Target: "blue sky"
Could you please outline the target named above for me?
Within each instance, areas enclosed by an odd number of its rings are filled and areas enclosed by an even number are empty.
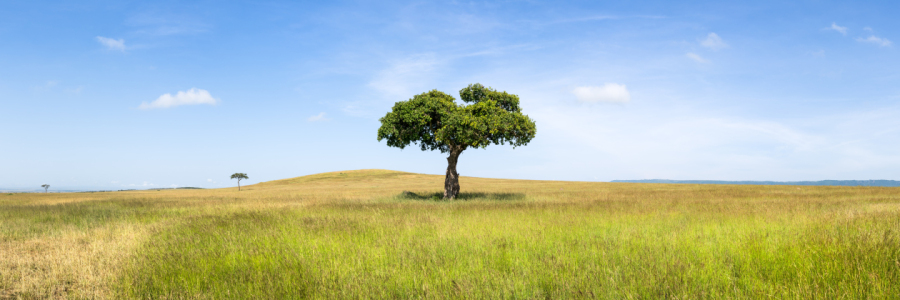
[[[329,171],[377,168],[443,175],[447,163],[442,153],[388,147],[375,139],[379,121],[394,103],[434,88],[457,96],[459,89],[476,82],[520,95],[524,112],[537,122],[537,137],[526,147],[494,146],[461,154],[458,171],[465,176],[561,180],[605,181],[619,179],[796,180],[849,179],[900,179],[900,31],[897,2],[765,1],[634,1],[598,2],[507,1],[493,2],[288,1],[212,2],[164,1],[10,1],[0,3],[0,152],[0,189],[32,189],[46,183],[61,189],[112,189],[184,186],[231,187],[230,173],[247,172],[251,183]]]

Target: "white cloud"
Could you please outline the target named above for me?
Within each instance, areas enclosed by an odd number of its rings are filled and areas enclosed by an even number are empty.
[[[602,86],[592,86],[576,87],[572,92],[579,101],[590,103],[602,102],[617,103],[626,103],[630,101],[630,94],[625,85],[613,83],[607,83]]]
[[[701,41],[701,45],[705,47],[709,48],[713,50],[718,50],[729,47],[716,33],[709,33],[705,40]]]
[[[697,62],[702,63],[708,63],[709,61],[694,53],[687,53],[686,56],[691,59]]]
[[[202,89],[192,88],[187,91],[180,91],[174,96],[169,93],[162,95],[151,103],[144,102],[138,107],[141,109],[145,109],[166,108],[183,105],[197,105],[201,104],[216,105],[219,101],[211,96],[209,92]]]
[[[310,122],[325,121],[330,120],[324,116],[327,114],[325,112],[321,112],[320,114],[313,116],[310,117],[306,120]]]
[[[841,34],[846,35],[847,33],[848,28],[846,27],[838,26],[834,21],[828,29],[834,30],[841,33]]]
[[[114,50],[125,51],[126,47],[124,43],[124,39],[117,39],[119,40],[98,36],[96,38],[98,42],[105,46],[110,50]]]
[[[877,37],[873,35],[866,38],[857,38],[857,41],[862,42],[866,42],[875,44],[883,47],[887,47],[891,45],[891,41],[888,40],[884,38]]]

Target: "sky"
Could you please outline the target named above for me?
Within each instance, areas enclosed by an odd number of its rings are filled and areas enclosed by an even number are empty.
[[[446,154],[389,147],[376,139],[380,120],[396,102],[433,89],[455,95],[468,84],[477,83],[519,95],[523,112],[536,121],[537,134],[530,144],[516,148],[499,145],[463,151],[457,170],[464,176],[548,180],[604,181],[641,179],[798,181],[803,180],[900,179],[900,4],[894,1],[546,1],[145,1],[2,1],[0,11],[0,189],[38,189],[45,183],[56,189],[135,189],[185,186],[211,188],[236,186],[229,176],[237,172],[249,174],[245,184],[333,171],[375,168],[444,175]]]

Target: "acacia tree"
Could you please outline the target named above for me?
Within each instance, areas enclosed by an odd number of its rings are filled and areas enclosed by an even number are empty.
[[[40,187],[45,188],[45,192],[46,194],[50,186],[49,184],[44,184]]]
[[[459,155],[468,148],[484,148],[492,144],[504,144],[508,143],[514,147],[527,145],[534,137],[536,132],[535,122],[526,115],[522,114],[517,95],[497,91],[476,83],[460,90],[460,98],[467,104],[457,104],[453,96],[434,90],[417,95],[408,100],[397,102],[389,113],[380,119],[381,125],[378,131],[378,141],[386,139],[388,146],[402,148],[414,143],[419,145],[422,150],[439,150],[443,153],[449,153],[444,188],[444,199],[453,200],[460,190],[456,167]]]
[[[238,181],[239,191],[241,190],[240,185],[240,181],[243,179],[248,179],[248,177],[246,173],[233,173],[230,178],[233,179],[237,179]]]

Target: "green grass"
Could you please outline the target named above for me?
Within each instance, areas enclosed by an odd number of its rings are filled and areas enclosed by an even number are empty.
[[[856,299],[863,297],[888,298],[898,295],[898,216],[876,216],[826,225],[815,220],[771,222],[752,217],[726,218],[685,213],[609,214],[602,206],[578,205],[554,206],[484,202],[460,204],[389,204],[317,208],[309,210],[268,213],[254,212],[195,219],[158,235],[140,252],[145,254],[134,262],[123,283],[131,296],[145,298],[163,295],[172,298],[351,298],[581,298],[793,298]]]
[[[529,299],[542,298],[665,299],[896,299],[900,294],[900,191],[892,188],[731,186],[592,183],[500,180],[464,178],[460,202],[435,201],[441,177],[378,170],[327,173],[248,186],[246,191],[217,190],[111,193],[110,198],[24,199],[0,202],[0,230],[6,244],[132,226],[134,242],[112,254],[122,259],[99,282],[106,283],[104,292],[81,293],[77,284],[57,295],[77,298],[206,299],[402,298]],[[55,293],[15,288],[19,282],[8,278],[0,281],[0,290],[17,297],[54,297]]]
[[[38,237],[54,236],[70,230],[84,231],[117,222],[140,223],[147,223],[159,218],[164,210],[156,209],[161,203],[150,201],[142,201],[134,199],[123,199],[119,200],[112,200],[66,203],[36,206],[26,205],[6,205],[0,212],[0,218],[3,222],[4,228],[0,232],[0,241],[8,241],[25,240]]]

